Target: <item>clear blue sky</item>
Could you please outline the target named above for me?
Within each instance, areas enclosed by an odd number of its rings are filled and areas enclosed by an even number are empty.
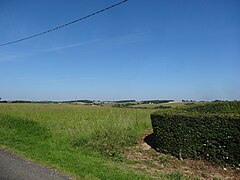
[[[48,100],[93,99],[98,100],[133,99],[173,99],[177,100],[186,99],[203,100],[226,99],[232,100],[236,99],[240,100],[240,0],[130,0],[123,5],[99,15],[43,36],[16,44],[0,47],[0,98],[5,99]],[[0,0],[0,43],[11,41],[49,29],[93,12],[117,2],[117,0],[51,0],[26,0],[22,1],[16,0]]]

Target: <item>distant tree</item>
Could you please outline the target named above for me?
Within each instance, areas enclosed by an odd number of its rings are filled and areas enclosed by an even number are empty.
[[[115,101],[115,103],[125,103],[132,102],[136,102],[136,100],[118,100],[120,101]]]
[[[148,100],[146,101],[142,101],[142,104],[148,104],[152,103],[153,104],[166,103],[174,101],[175,100]]]

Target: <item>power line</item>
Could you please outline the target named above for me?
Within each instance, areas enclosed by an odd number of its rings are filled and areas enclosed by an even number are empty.
[[[100,10],[97,11],[88,15],[84,16],[72,21],[61,25],[56,27],[39,33],[29,36],[19,39],[5,43],[0,44],[0,48],[2,46],[4,46],[16,43],[30,39],[35,38],[35,37],[43,35],[59,29],[63,28],[67,26],[78,22],[86,19],[101,13],[105,11],[109,10],[124,3],[128,1],[129,0],[124,0],[122,1],[117,3]]]

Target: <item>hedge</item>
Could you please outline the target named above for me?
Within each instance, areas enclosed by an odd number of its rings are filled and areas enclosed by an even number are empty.
[[[184,113],[158,112],[151,115],[151,119],[154,133],[156,141],[156,146],[158,150],[164,153],[169,153],[176,156],[180,158],[206,159],[206,160],[220,164],[233,166],[238,167],[240,166],[240,115],[233,116],[227,115],[205,114],[195,113],[197,114]]]
[[[208,113],[213,114],[217,113],[224,114],[229,114],[240,115],[240,102],[238,101],[231,101],[227,102],[214,102],[208,103],[201,105],[194,106],[196,105],[194,105],[190,107],[185,108],[186,111],[192,113],[196,113],[194,112],[201,113]]]

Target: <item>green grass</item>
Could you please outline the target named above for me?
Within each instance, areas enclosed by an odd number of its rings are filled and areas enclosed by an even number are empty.
[[[238,101],[231,101],[227,102],[213,102],[200,105],[194,106],[190,106],[190,107],[185,109],[187,112],[192,113],[208,113],[215,114],[213,113],[222,114],[230,114],[235,115],[240,114],[240,102]]]
[[[174,107],[172,108],[178,107],[185,106],[191,103],[176,102],[168,102],[170,103],[166,103],[150,104],[139,104],[131,106],[132,107],[139,108],[143,108],[152,109],[157,108],[161,106],[168,107]],[[195,104],[201,104],[198,102],[194,102],[196,103],[192,103]]]
[[[124,158],[121,154],[130,147],[138,142],[141,137],[147,130],[151,128],[150,119],[150,115],[154,110],[147,110],[100,107],[93,107],[81,105],[59,104],[0,104],[0,145],[5,147],[33,160],[49,166],[56,168],[80,179],[152,179],[153,177],[145,172],[138,171],[133,169],[127,169],[124,163]],[[160,175],[164,179],[179,179],[180,175],[172,174]]]

